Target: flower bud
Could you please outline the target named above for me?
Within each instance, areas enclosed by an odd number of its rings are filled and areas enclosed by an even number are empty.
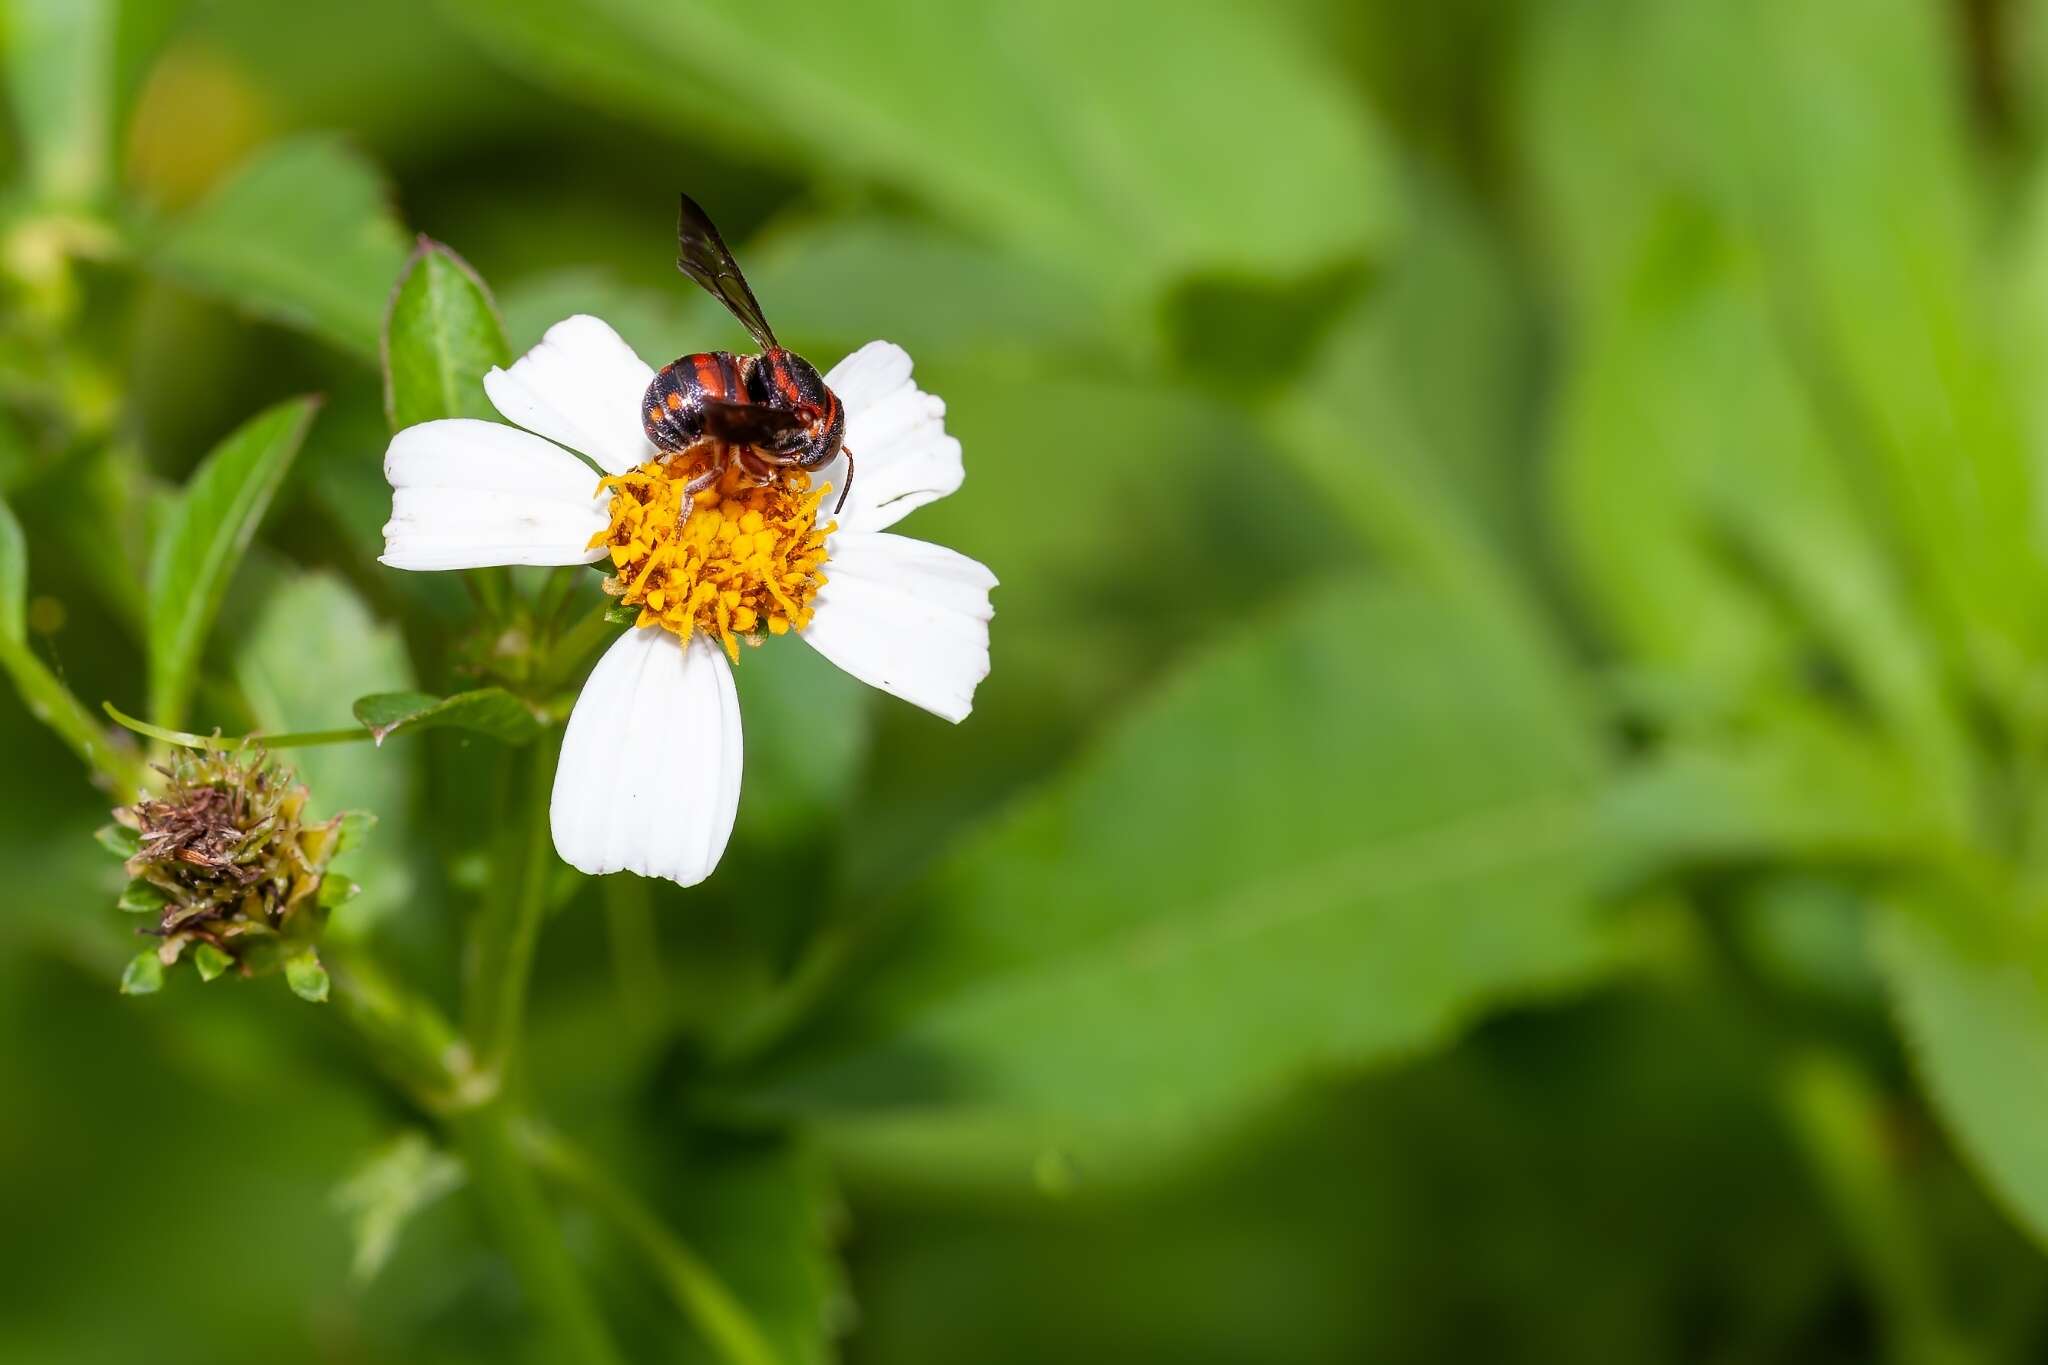
[[[186,958],[207,982],[230,970],[247,977],[282,969],[293,991],[308,999],[325,999],[328,981],[314,948],[330,909],[355,890],[346,878],[328,875],[328,864],[343,844],[344,816],[309,825],[302,820],[308,794],[292,772],[255,749],[181,750],[170,766],[157,769],[169,780],[163,792],[112,812],[118,825],[102,831],[102,842],[123,852],[130,881],[119,908],[151,917],[137,932],[161,941],[131,962],[121,988],[130,994],[157,990],[164,969]]]

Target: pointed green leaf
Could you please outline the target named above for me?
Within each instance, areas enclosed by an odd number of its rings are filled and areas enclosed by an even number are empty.
[[[360,846],[366,841],[378,822],[378,817],[369,811],[350,810],[341,812],[335,852],[338,855]]]
[[[1134,714],[1089,760],[944,863],[875,978],[862,984],[855,1018],[827,1018],[768,1097],[794,1108],[880,1117],[900,1105],[965,1125],[1016,1118],[1018,1132],[1184,1136],[1307,1073],[1381,1062],[1446,1038],[1492,1004],[1577,982],[1610,960],[1593,889],[1597,844],[1588,798],[1601,766],[1580,712],[1542,684],[1520,641],[1417,590],[1349,583],[1274,613]]]
[[[171,228],[147,259],[149,265],[263,318],[306,330],[368,360],[377,354],[384,302],[405,257],[405,236],[386,201],[386,189],[376,169],[343,142],[323,135],[286,139],[265,150]]]
[[[287,959],[284,965],[284,972],[288,986],[299,998],[314,1003],[324,1003],[328,998],[330,981],[329,976],[314,950],[309,947]]]
[[[26,613],[28,564],[25,538],[19,523],[4,499],[0,499],[0,641],[20,645],[26,638]]]
[[[2003,917],[2008,907],[1929,897],[1891,907],[1876,929],[1877,958],[1890,983],[1916,1073],[1958,1146],[1985,1182],[2040,1245],[2048,1246],[2048,1086],[2048,971],[2044,971],[2040,938],[2031,925]]]
[[[168,900],[161,890],[146,881],[136,880],[130,882],[117,901],[116,908],[124,912],[154,914],[162,910]]]
[[[125,859],[133,855],[139,848],[139,833],[119,823],[110,823],[97,828],[94,838],[102,847],[119,857]]]
[[[28,160],[28,179],[38,199],[45,204],[78,205],[97,199],[107,183],[111,158],[116,0],[15,0],[8,13],[4,48],[11,104]]]
[[[232,965],[233,960],[224,952],[210,943],[200,942],[194,950],[192,960],[203,982],[210,982],[216,979]]]
[[[1030,255],[1082,271],[1114,260],[1116,283],[1139,290],[1194,270],[1289,276],[1375,251],[1393,230],[1390,162],[1372,114],[1300,23],[1249,6],[1067,0],[985,11],[906,0],[851,6],[824,0],[733,6],[698,0],[625,0],[572,13],[546,0],[464,0],[451,8],[491,46],[511,54],[537,75],[670,128],[678,121],[810,164],[898,186]],[[767,85],[739,73],[774,72]]]
[[[445,698],[414,692],[386,693],[362,697],[355,703],[354,714],[380,744],[394,732],[436,728],[460,728],[516,744],[528,742],[540,732],[540,723],[530,708],[504,689],[492,687],[470,691]]]
[[[163,982],[163,966],[154,947],[138,952],[126,965],[120,985],[120,992],[125,995],[142,995],[155,993],[161,989]]]
[[[354,899],[361,893],[362,887],[349,877],[329,872],[324,876],[317,897],[318,905],[326,909],[333,909]]]
[[[298,399],[282,403],[249,420],[207,455],[179,496],[155,548],[150,571],[149,671],[152,714],[158,723],[174,727],[180,723],[193,686],[202,648],[232,574],[290,467],[315,408],[316,399]]]
[[[512,358],[498,310],[488,288],[467,262],[446,246],[422,236],[392,296],[383,334],[384,392],[387,418],[393,430],[434,419],[456,417],[494,418],[496,414],[481,385],[484,374],[493,367],[510,365]]]
[[[351,1221],[355,1247],[351,1270],[358,1284],[367,1284],[387,1262],[407,1221],[464,1182],[466,1173],[462,1161],[440,1149],[422,1132],[406,1131],[374,1154],[333,1194],[333,1205]]]

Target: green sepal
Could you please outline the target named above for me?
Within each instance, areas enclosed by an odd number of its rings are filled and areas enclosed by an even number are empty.
[[[301,999],[314,1003],[323,1003],[328,999],[330,980],[327,972],[313,948],[309,947],[287,959],[284,965],[284,973],[290,989]]]
[[[328,872],[323,879],[316,897],[316,904],[323,909],[333,909],[352,899],[362,891],[361,885],[349,878]]]
[[[155,993],[161,989],[163,982],[163,967],[155,949],[151,948],[140,952],[127,963],[120,982],[120,992],[125,995],[143,995]]]
[[[168,898],[160,889],[145,881],[138,879],[130,882],[116,903],[119,910],[130,913],[156,913],[161,911],[168,902]]]
[[[95,831],[94,838],[103,848],[125,860],[139,851],[140,837],[138,832],[117,823],[108,823]]]
[[[641,608],[615,603],[606,607],[603,617],[608,623],[630,625],[636,622],[640,616]]]
[[[233,959],[211,943],[200,943],[193,952],[192,961],[202,980],[209,983],[218,977],[232,965]]]
[[[340,812],[337,839],[333,852],[338,855],[360,845],[377,823],[377,817],[372,811],[351,811]]]

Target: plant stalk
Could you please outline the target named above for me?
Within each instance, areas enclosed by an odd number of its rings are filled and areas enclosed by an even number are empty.
[[[730,1365],[778,1365],[778,1357],[755,1320],[715,1272],[598,1163],[558,1135],[531,1125],[521,1131],[524,1147],[536,1165],[570,1189],[640,1247],[683,1316],[695,1324],[707,1340]]]
[[[549,1358],[589,1365],[619,1365],[621,1359],[562,1239],[559,1227],[517,1140],[520,1045],[532,961],[546,907],[552,844],[548,828],[548,807],[558,738],[550,733],[525,750],[512,752],[502,833],[489,895],[474,920],[466,995],[466,1019],[482,1101],[448,1115],[449,1128],[466,1159],[473,1187],[536,1312],[544,1319],[556,1345]]]
[[[29,712],[59,736],[88,766],[118,804],[131,803],[140,791],[144,770],[140,755],[115,745],[104,725],[27,646],[0,637],[0,665],[11,675]]]

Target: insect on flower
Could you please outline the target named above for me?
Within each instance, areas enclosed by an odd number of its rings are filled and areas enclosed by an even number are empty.
[[[741,271],[708,214],[686,194],[680,196],[677,267],[725,304],[763,350],[758,356],[716,351],[683,355],[659,371],[645,393],[644,429],[650,441],[662,450],[685,456],[704,452],[704,468],[684,488],[692,494],[715,483],[728,465],[737,461],[757,485],[771,483],[783,469],[816,470],[844,453],[847,472],[834,513],[843,505],[855,473],[853,452],[844,449],[845,418],[841,401],[808,361],[779,345]]]
[[[822,376],[779,346],[733,362],[738,388],[698,396],[748,413],[698,405],[697,425],[662,426],[649,411],[671,412],[663,379],[602,320],[578,315],[557,324],[518,362],[485,375],[486,395],[512,425],[448,418],[405,428],[390,441],[384,468],[394,494],[382,562],[398,569],[425,570],[611,562],[604,590],[639,614],[596,664],[570,714],[553,788],[550,823],[559,855],[588,874],[628,870],[693,886],[714,870],[734,827],[741,778],[742,730],[732,671],[742,644],[793,634],[854,677],[955,723],[965,718],[987,669],[992,573],[965,555],[888,531],[902,516],[957,489],[964,477],[959,443],[944,431],[945,404],[913,383],[911,357],[886,340],[865,344]],[[705,284],[728,301],[745,286],[736,269]],[[851,482],[845,446],[860,450],[861,478]],[[605,472],[599,479],[570,450],[581,452]]]

